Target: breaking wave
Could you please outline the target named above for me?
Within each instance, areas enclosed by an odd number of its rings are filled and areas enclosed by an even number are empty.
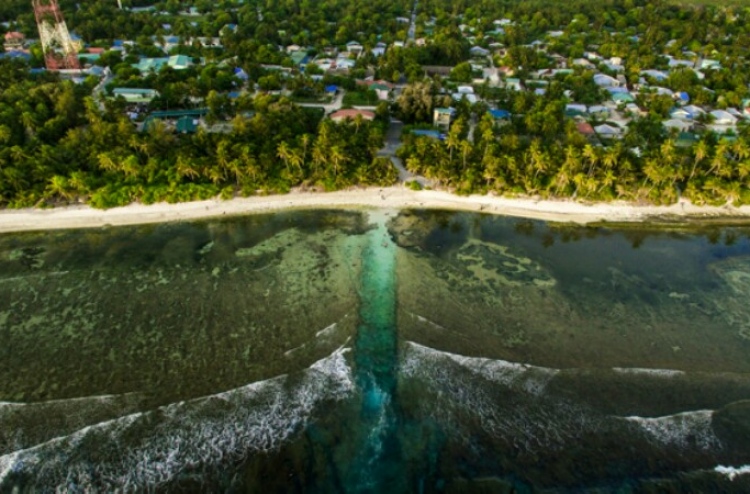
[[[740,467],[729,467],[721,465],[715,467],[714,471],[729,478],[731,480],[733,480],[739,476],[744,475],[750,474],[750,465],[744,465]]]
[[[649,376],[669,378],[686,375],[684,371],[668,369],[637,368],[624,368],[616,367],[612,369],[615,373],[626,374],[645,375]]]
[[[408,341],[406,354],[401,366],[401,370],[404,376],[409,377],[415,375],[426,365],[447,359],[491,381],[507,386],[519,388],[528,393],[535,395],[541,395],[549,382],[560,370],[555,369],[491,359],[465,356],[436,350]]]
[[[602,428],[603,422],[601,418],[584,407],[568,401],[546,397],[542,391],[559,370],[490,359],[467,357],[436,350],[413,343],[408,343],[401,366],[402,376],[426,382],[426,388],[438,396],[440,407],[428,400],[420,400],[419,411],[439,422],[452,424],[447,429],[465,443],[472,444],[477,430],[519,452],[557,451],[578,440],[584,435]],[[457,372],[451,363],[469,371],[468,375],[464,372]],[[477,373],[486,379],[476,380]],[[469,416],[473,425],[466,425]]]
[[[0,490],[11,489],[20,482],[44,490],[126,491],[149,490],[165,485],[185,475],[203,476],[228,461],[239,461],[253,453],[275,450],[308,423],[319,405],[329,400],[341,400],[351,395],[355,389],[350,368],[345,358],[346,349],[339,349],[330,356],[315,363],[298,377],[282,376],[202,398],[171,404],[151,411],[132,414],[86,427],[66,436],[56,438],[31,448],[0,456]]]
[[[21,449],[25,449],[58,436],[67,435],[86,426],[102,422],[117,417],[140,411],[144,396],[136,392],[117,395],[104,395],[26,403],[8,402],[0,402],[0,456]]]
[[[715,434],[712,426],[713,410],[698,410],[660,417],[648,418],[633,416],[624,418],[624,420],[636,424],[650,437],[662,445],[673,446],[681,449],[696,448],[703,451],[716,450],[722,447],[721,442]]]

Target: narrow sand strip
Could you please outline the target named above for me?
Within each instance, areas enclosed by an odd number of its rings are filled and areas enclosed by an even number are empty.
[[[668,206],[640,206],[622,202],[585,204],[569,200],[536,200],[532,198],[509,198],[493,196],[459,196],[443,191],[415,191],[402,187],[356,189],[326,193],[298,192],[282,195],[237,198],[225,201],[220,199],[173,204],[162,203],[151,205],[134,204],[108,210],[99,210],[84,206],[72,206],[49,209],[0,210],[0,232],[99,227],[169,222],[297,209],[387,208],[391,209],[419,208],[469,211],[561,222],[584,224],[601,221],[636,222],[660,216],[670,216],[686,218],[731,217],[750,218],[750,206],[734,207],[695,206],[686,201]]]

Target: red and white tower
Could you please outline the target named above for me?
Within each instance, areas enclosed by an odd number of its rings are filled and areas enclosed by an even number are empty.
[[[47,70],[80,69],[76,46],[72,40],[60,9],[57,0],[32,0],[45,60]]]

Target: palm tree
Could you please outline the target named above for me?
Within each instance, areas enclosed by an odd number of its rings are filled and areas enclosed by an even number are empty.
[[[70,185],[67,178],[59,175],[54,175],[49,180],[44,194],[53,197],[58,196],[66,200],[71,199],[74,195],[71,190]]]
[[[119,168],[118,164],[112,156],[108,153],[101,153],[97,156],[99,167],[106,171],[111,171],[113,172],[118,170]]]
[[[277,157],[281,159],[284,163],[288,172],[289,170],[289,159],[291,154],[289,146],[287,142],[283,141],[278,144],[277,149]]]
[[[12,137],[12,132],[10,128],[8,126],[4,125],[0,125],[0,144],[2,144],[7,145]]]
[[[713,158],[710,164],[711,165],[707,173],[708,176],[715,175],[724,176],[727,165],[727,155],[729,146],[726,141],[722,141],[716,146]]]
[[[467,156],[471,153],[472,149],[472,143],[467,140],[463,140],[460,144],[462,156],[462,170],[466,170],[466,162]]]
[[[595,166],[599,161],[599,154],[596,148],[595,148],[590,144],[585,144],[584,148],[582,153],[584,158],[588,161],[589,165],[587,175],[591,175]]]
[[[458,125],[454,125],[449,131],[446,140],[446,145],[449,150],[449,159],[452,163],[452,154],[453,150],[457,148],[460,144],[460,138],[459,129]]]
[[[178,155],[175,165],[175,169],[180,177],[195,178],[199,176],[198,168],[191,158],[183,155]]]
[[[303,151],[302,158],[303,164],[307,162],[307,153],[312,139],[310,134],[303,134],[301,138],[302,145],[303,147]]]
[[[697,165],[707,157],[709,153],[709,146],[705,139],[701,139],[696,145],[694,149],[694,158],[692,167],[690,173],[688,177],[688,183],[691,181],[694,175]]]
[[[344,163],[347,159],[342,152],[339,146],[332,146],[330,150],[330,159],[334,168],[334,175],[337,177],[338,173],[339,166]]]

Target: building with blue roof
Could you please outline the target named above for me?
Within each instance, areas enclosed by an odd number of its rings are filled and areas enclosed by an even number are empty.
[[[174,55],[169,57],[151,58],[143,58],[133,66],[142,73],[159,72],[163,66],[168,66],[176,70],[183,70],[193,65],[191,58],[185,55]]]
[[[502,119],[509,119],[511,116],[510,112],[506,110],[498,109],[490,109],[489,112],[492,117],[497,120]]]

